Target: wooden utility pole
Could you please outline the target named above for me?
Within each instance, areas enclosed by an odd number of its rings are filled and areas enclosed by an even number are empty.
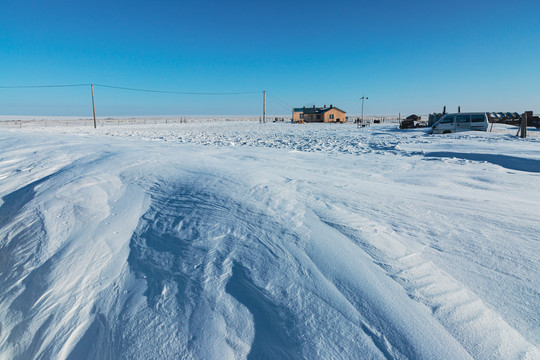
[[[97,128],[96,117],[95,112],[95,108],[94,95],[93,84],[91,84],[92,101],[93,109],[93,116],[94,124],[94,128]]]
[[[262,122],[265,123],[266,123],[266,91],[263,91],[263,118]]]

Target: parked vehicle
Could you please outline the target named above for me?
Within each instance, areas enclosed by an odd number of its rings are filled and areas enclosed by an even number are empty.
[[[487,131],[488,127],[488,117],[486,113],[450,113],[452,114],[447,114],[431,127],[434,134],[443,134],[464,131]]]
[[[409,116],[408,117],[400,122],[400,129],[406,129],[413,128],[417,127],[417,122],[421,120],[421,117],[414,114]]]
[[[399,128],[402,129],[421,128],[426,127],[428,126],[428,122],[422,120],[421,116],[418,116],[414,114],[409,116],[405,119],[401,120]],[[431,114],[430,117],[432,116]]]

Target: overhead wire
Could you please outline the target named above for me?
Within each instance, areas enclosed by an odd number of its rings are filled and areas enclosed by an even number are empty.
[[[274,101],[275,100],[268,96],[267,95],[266,102],[268,106],[272,106],[283,107],[283,105],[279,103]]]
[[[99,87],[109,88],[116,89],[134,91],[142,92],[161,93],[173,94],[188,95],[234,95],[251,94],[262,93],[262,91],[240,92],[187,92],[173,91],[161,90],[147,89],[137,88],[123,87],[110,85],[98,84],[94,84],[94,86]]]
[[[272,98],[275,101],[281,104],[286,107],[291,108],[293,108],[293,106],[284,101],[280,99],[274,95],[270,94],[267,95]]]
[[[143,92],[158,93],[174,94],[187,95],[234,95],[251,94],[262,93],[262,91],[236,92],[190,92],[176,91],[160,90],[152,89],[136,88],[117,86],[113,85],[99,84],[95,84],[87,83],[85,84],[72,84],[38,85],[0,85],[0,88],[8,89],[25,88],[51,88],[74,87],[91,86],[123,90]]]
[[[53,88],[72,87],[76,87],[89,86],[92,84],[62,84],[60,85],[7,85],[9,86],[0,85],[0,88],[4,88],[8,89],[9,88],[15,89],[16,88]]]
[[[290,109],[289,107],[284,105],[277,102],[273,99],[271,98],[267,98],[267,103],[268,101],[269,105],[275,106],[281,109],[287,109],[287,111],[290,111]]]
[[[55,88],[78,87],[91,86],[105,88],[140,92],[183,95],[205,95],[209,96],[216,95],[235,95],[258,94],[263,93],[263,91],[228,92],[196,92],[176,91],[153,89],[127,87],[104,84],[81,83],[79,84],[62,84],[40,85],[0,85],[0,89],[21,89],[44,88]],[[267,100],[277,106],[289,110],[293,108],[293,106],[273,95],[266,92]]]
[[[293,107],[285,102],[280,100],[280,99],[272,95],[269,95],[268,97],[269,101],[275,104],[280,106],[282,108],[287,110],[287,112],[289,112],[291,111]]]

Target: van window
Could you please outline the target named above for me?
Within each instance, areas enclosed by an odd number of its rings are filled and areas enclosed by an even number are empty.
[[[457,115],[456,118],[456,122],[459,123],[469,123],[470,121],[470,116],[468,115]]]
[[[452,116],[448,116],[448,115],[444,117],[440,122],[441,123],[453,123],[454,119],[454,117]]]
[[[471,117],[471,121],[474,122],[484,122],[485,120],[485,119],[484,115],[472,115]]]

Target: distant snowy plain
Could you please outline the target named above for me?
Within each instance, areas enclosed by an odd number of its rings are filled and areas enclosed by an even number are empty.
[[[540,359],[540,138],[534,129],[528,139],[515,138],[515,128],[496,125],[496,132],[431,135],[423,130],[399,131],[396,124],[357,129],[353,124],[308,124],[208,123],[98,127],[56,127],[0,130],[0,359],[532,359]]]

